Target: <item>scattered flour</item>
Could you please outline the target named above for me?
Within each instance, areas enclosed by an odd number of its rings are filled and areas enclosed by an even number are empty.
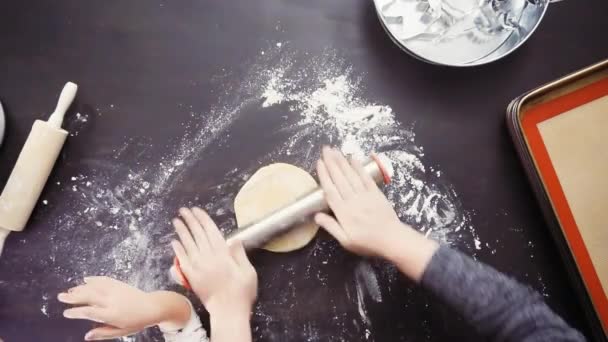
[[[426,233],[430,237],[449,244],[457,240],[470,246],[475,232],[468,219],[468,214],[461,209],[455,193],[450,187],[440,180],[441,171],[428,172],[422,161],[423,154],[422,149],[414,144],[415,133],[397,121],[391,106],[374,103],[362,97],[362,80],[341,60],[330,53],[323,58],[318,58],[302,65],[290,60],[284,61],[266,72],[267,78],[262,92],[264,107],[287,104],[292,112],[301,117],[296,123],[289,123],[281,129],[295,132],[279,153],[300,156],[300,164],[312,166],[318,157],[319,141],[324,140],[331,144],[339,146],[343,152],[361,160],[373,152],[382,152],[391,159],[392,163],[389,167],[393,174],[393,182],[384,189],[401,218]],[[468,232],[469,238],[463,236],[464,230]]]
[[[303,62],[285,59],[262,73],[259,83],[263,84],[263,107],[268,108],[279,106],[286,108],[296,116],[296,120],[286,120],[278,131],[291,133],[286,143],[272,152],[271,156],[288,156],[304,167],[311,169],[319,156],[320,146],[324,143],[340,147],[343,152],[361,160],[373,152],[381,152],[392,161],[388,167],[393,175],[392,182],[384,190],[400,217],[427,236],[449,245],[456,244],[470,250],[482,248],[474,244],[479,238],[471,224],[469,215],[462,207],[453,188],[441,179],[441,171],[425,166],[423,162],[423,149],[415,144],[415,132],[398,121],[391,107],[368,100],[363,95],[362,80],[348,65],[331,53],[322,57]],[[376,272],[368,263],[362,263],[355,267],[353,276],[355,280],[356,303],[366,339],[372,336],[372,324],[369,314],[369,305],[382,300]],[[383,267],[382,273],[387,275],[388,279],[395,279],[396,269]],[[273,324],[271,319],[266,324]]]
[[[359,314],[362,320],[366,326],[366,329],[370,329],[372,324],[365,304],[365,296],[363,288],[357,283],[356,289],[357,299],[356,297],[357,302],[357,306]]]
[[[64,128],[68,131],[70,136],[73,137],[78,136],[83,127],[89,122],[89,115],[77,112],[74,116],[68,116],[64,123]]]
[[[356,281],[357,287],[361,287],[375,302],[382,302],[382,297],[380,288],[377,277],[374,270],[370,264],[366,261],[362,261],[356,266],[355,271]]]
[[[355,284],[357,296],[357,307],[361,319],[365,325],[366,335],[365,334],[366,340],[369,339],[369,335],[371,334],[372,324],[366,307],[365,300],[368,296],[370,298],[375,302],[382,302],[382,297],[380,288],[376,274],[371,265],[366,261],[362,261],[355,267]]]
[[[76,116],[76,121],[82,123],[86,123],[88,120],[88,115],[84,115],[80,113],[76,113],[75,118]]]
[[[226,233],[234,229],[236,225],[233,216],[232,199],[239,186],[261,165],[279,160],[294,163],[311,171],[323,144],[338,146],[345,152],[357,158],[363,158],[373,152],[381,152],[391,159],[392,183],[385,187],[385,192],[401,218],[429,236],[447,244],[457,243],[470,249],[482,247],[466,213],[461,207],[455,191],[441,179],[441,172],[425,166],[422,148],[416,145],[414,132],[397,119],[391,107],[366,98],[362,76],[355,73],[345,61],[330,51],[320,56],[301,59],[283,43],[260,54],[237,86],[223,83],[217,105],[202,114],[181,104],[177,107],[190,113],[184,136],[171,144],[168,153],[159,156],[153,145],[130,138],[118,143],[111,158],[104,156],[86,159],[89,172],[57,183],[69,199],[66,203],[68,209],[53,218],[52,249],[49,259],[55,273],[75,282],[87,275],[109,275],[146,290],[166,288],[170,282],[167,271],[173,257],[168,243],[175,236],[169,222],[180,205],[201,205],[216,216],[221,230]],[[185,199],[183,183],[196,178],[198,163],[228,144],[231,130],[237,127],[242,116],[265,115],[279,106],[287,110],[274,120],[279,124],[266,134],[274,135],[279,144],[265,154],[256,156],[244,167],[238,167],[224,173],[223,178],[202,188],[206,201],[202,204],[198,194],[189,193]],[[372,329],[366,304],[381,302],[383,294],[379,284],[379,276],[397,271],[376,268],[364,261],[353,268],[351,280],[355,281],[356,304],[364,326],[360,333],[367,339],[372,337]],[[270,313],[283,312],[284,305],[294,305],[299,289],[291,283],[277,290],[272,303],[259,303],[254,318],[258,326],[254,336],[275,334],[276,320]],[[329,276],[324,268],[332,259],[333,251],[327,245],[317,242],[310,251],[321,268],[296,271],[288,266],[282,271],[288,277],[303,273],[313,287],[327,284]],[[341,312],[335,312],[336,324],[343,328],[345,336],[358,324],[342,320]],[[55,263],[55,252],[68,249],[73,251],[70,259]],[[318,333],[315,327],[289,326],[290,322],[284,322],[291,332],[301,328],[310,332],[307,338]],[[95,230],[105,232],[99,240],[88,239],[88,233]],[[75,246],[72,239],[85,242]]]
[[[48,303],[49,295],[45,293],[45,294],[42,295],[42,304],[40,310],[44,316],[49,317],[48,308]]]
[[[476,238],[474,239],[475,249],[480,250],[481,250],[482,247],[481,242],[479,239]]]

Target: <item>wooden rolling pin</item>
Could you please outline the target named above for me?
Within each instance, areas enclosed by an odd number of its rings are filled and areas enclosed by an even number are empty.
[[[69,81],[64,87],[59,98],[57,106],[48,121],[36,120],[20,154],[13,170],[0,197],[0,255],[1,255],[5,239],[11,231],[22,231],[25,227],[56,161],[69,132],[61,128],[65,113],[71,104],[77,92],[77,85]]]

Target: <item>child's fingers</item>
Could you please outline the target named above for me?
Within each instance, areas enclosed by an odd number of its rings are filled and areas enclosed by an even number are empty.
[[[108,289],[108,287],[121,282],[117,280],[107,276],[91,276],[87,277],[82,278],[86,284],[96,288],[97,289],[101,290]]]
[[[91,286],[87,285],[83,285],[72,288],[66,293],[62,293],[58,294],[58,300],[62,302],[67,304],[80,305],[87,305],[102,306],[103,304],[102,296]]]
[[[63,314],[65,318],[74,319],[83,319],[93,321],[99,323],[104,323],[111,320],[108,309],[99,307],[89,306],[81,306],[79,307],[71,308],[64,311]]]
[[[188,256],[193,257],[198,255],[198,248],[190,232],[184,223],[181,219],[176,218],[172,220],[172,223],[186,252],[187,252]]]
[[[224,238],[222,234],[219,230],[217,226],[208,213],[200,208],[196,207],[192,209],[194,215],[198,220],[201,224],[205,232],[211,246],[215,251],[227,252],[228,249]]]
[[[183,220],[184,220],[198,247],[199,251],[209,251],[211,246],[206,232],[197,218],[190,209],[186,208],[180,208],[179,212]]]
[[[119,338],[128,335],[133,332],[128,329],[122,329],[107,325],[93,329],[88,332],[85,336],[85,341],[103,340]]]
[[[345,245],[348,239],[345,231],[336,220],[332,217],[324,213],[317,213],[314,217],[315,222],[323,228],[338,241],[341,245]]]
[[[88,277],[84,277],[83,279],[85,283],[94,285],[97,284],[103,284],[107,282],[112,278],[105,276],[86,276]]]

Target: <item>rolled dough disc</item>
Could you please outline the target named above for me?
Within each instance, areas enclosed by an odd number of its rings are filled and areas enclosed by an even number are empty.
[[[300,197],[308,193],[317,187],[317,182],[308,172],[290,164],[276,163],[261,168],[253,174],[251,178],[245,183],[236,196],[234,202],[234,207],[238,226],[242,227],[254,222],[279,209],[293,202]],[[314,237],[319,228],[314,222],[306,222],[275,238],[262,248],[274,252],[288,252],[301,248],[310,242]]]

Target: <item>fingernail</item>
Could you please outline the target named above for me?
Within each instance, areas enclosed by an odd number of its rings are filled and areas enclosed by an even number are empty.
[[[67,300],[67,296],[69,296],[65,293],[59,293],[57,297],[58,300],[63,302]]]
[[[73,318],[73,317],[69,311],[67,310],[63,312],[63,316],[66,318]]]
[[[96,337],[94,333],[90,332],[89,332],[87,333],[86,333],[84,338],[86,341],[90,341],[95,339]]]

